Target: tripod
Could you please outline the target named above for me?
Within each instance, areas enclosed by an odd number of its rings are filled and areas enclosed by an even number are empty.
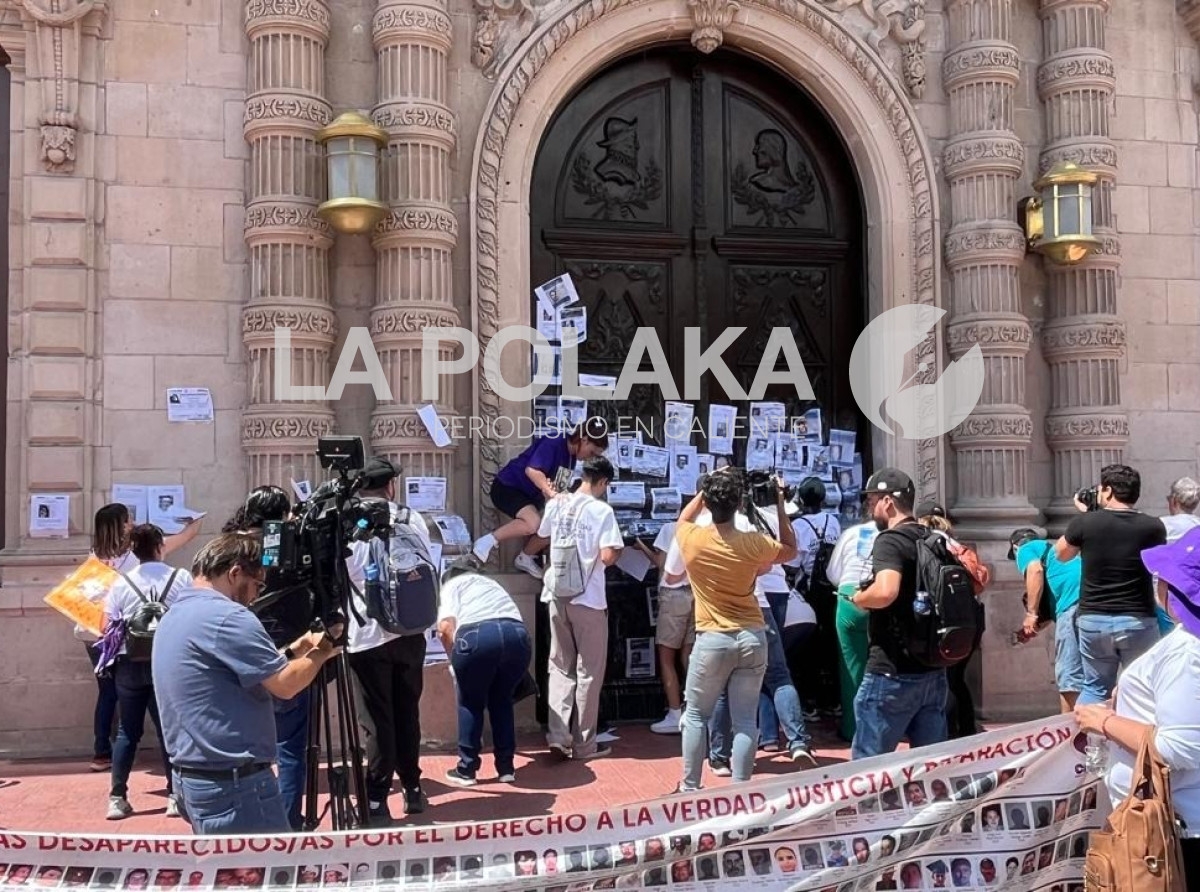
[[[366,826],[369,817],[365,775],[363,767],[363,751],[360,741],[355,697],[351,689],[350,668],[347,656],[344,652],[324,666],[318,679],[312,686],[309,710],[304,826],[310,833],[320,825],[323,814],[318,812],[318,804],[322,742],[325,750],[325,769],[330,798],[327,808],[331,815],[334,830],[353,829]],[[337,704],[336,722],[332,714],[332,703]],[[338,754],[335,758],[334,737],[336,733]],[[332,701],[330,694],[330,685],[334,688]]]

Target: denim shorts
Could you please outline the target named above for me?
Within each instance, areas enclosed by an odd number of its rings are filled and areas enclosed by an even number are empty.
[[[1062,693],[1077,693],[1083,690],[1083,666],[1079,643],[1079,636],[1076,624],[1077,604],[1057,617],[1055,628],[1055,675],[1057,688]]]

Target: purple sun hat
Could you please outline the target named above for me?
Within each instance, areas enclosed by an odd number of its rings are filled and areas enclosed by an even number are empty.
[[[1190,634],[1200,637],[1200,527],[1196,527],[1173,543],[1144,550],[1140,556],[1147,569],[1171,587],[1168,591],[1168,603],[1173,615]]]

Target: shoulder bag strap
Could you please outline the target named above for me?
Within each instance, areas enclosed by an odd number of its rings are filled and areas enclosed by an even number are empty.
[[[151,603],[149,599],[132,580],[126,573],[122,572],[121,576],[140,600],[144,603]]]
[[[166,598],[171,590],[176,579],[179,573],[179,568],[175,568],[170,575],[160,598],[161,601],[165,603]]]

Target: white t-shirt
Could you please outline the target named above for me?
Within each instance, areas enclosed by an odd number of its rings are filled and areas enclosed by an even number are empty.
[[[1120,675],[1117,686],[1116,707],[1117,715],[1155,726],[1154,742],[1159,753],[1171,770],[1171,783],[1174,808],[1193,834],[1200,829],[1200,639],[1178,626],[1133,663]],[[1108,745],[1109,765],[1106,781],[1113,805],[1120,803],[1128,794],[1136,754],[1110,741]]]
[[[138,566],[139,562],[130,550],[115,558],[101,559],[103,563],[119,573],[127,573]],[[98,640],[96,636],[76,623],[74,630],[74,638],[92,644]],[[88,598],[93,603],[107,600],[111,589],[90,590]]]
[[[768,570],[757,578],[755,586],[755,593],[761,605],[766,602],[765,594],[773,594],[786,593],[790,591],[790,587],[787,582],[785,569],[783,564],[773,564]],[[779,533],[778,511],[773,508],[763,508],[758,512],[774,536],[778,541]]]
[[[797,557],[787,565],[800,568],[807,579],[812,573],[820,540],[833,544],[837,542],[841,532],[840,523],[834,515],[822,512],[815,514],[802,516],[793,521],[797,542]]]
[[[811,606],[799,592],[792,591],[788,599],[784,627],[786,628],[803,624],[817,624],[815,612]]]
[[[584,592],[572,600],[572,604],[599,610],[607,610],[605,566],[599,561],[600,551],[605,548],[622,549],[624,541],[611,506],[589,494],[578,492],[568,496],[561,496],[548,502],[538,533],[540,537],[554,539],[557,535],[558,520],[578,507],[576,538],[587,582]],[[549,603],[555,598],[548,585],[543,587],[542,602]]]
[[[441,588],[438,620],[454,619],[456,627],[497,619],[523,619],[515,603],[504,588],[495,580],[479,574],[463,574],[452,579]]]
[[[355,609],[348,611],[347,653],[355,653],[368,651],[400,636],[386,631],[373,619],[368,616],[364,594],[366,568],[370,559],[370,544],[366,542],[353,542],[351,546],[351,555],[346,559],[349,578],[352,585],[350,596],[353,600]],[[427,545],[432,544],[427,524],[419,512],[409,509],[409,521]],[[393,518],[399,508],[395,503],[390,503]],[[360,625],[355,615],[356,610],[366,623]]]
[[[1175,515],[1162,516],[1161,520],[1167,532],[1167,542],[1171,543],[1181,538],[1192,529],[1200,524],[1200,516],[1193,514],[1179,514]]]
[[[663,525],[653,544],[654,549],[665,554],[669,554],[675,541],[676,522],[672,521]],[[687,588],[691,585],[684,570],[683,579],[675,583],[668,583],[664,580],[667,576],[664,562],[664,570],[660,579],[660,587],[668,589],[680,589]]]
[[[780,576],[783,576],[782,565],[772,566],[771,570],[757,578],[755,584],[755,597],[760,608],[769,609],[769,603],[765,595],[766,591],[788,591],[785,578],[781,589],[763,587],[763,578],[777,570]],[[664,564],[664,572],[674,575],[685,572],[685,564],[677,542],[673,541]],[[734,519],[735,530],[745,532],[759,532],[745,514],[737,512]],[[712,525],[711,512],[705,509],[696,517],[695,524],[702,527]],[[775,524],[768,521],[772,530],[776,529]]]
[[[173,567],[165,563],[156,561],[138,564],[125,574],[147,599],[162,601],[169,607],[179,592],[194,585],[193,577],[187,570]],[[131,620],[144,602],[125,579],[121,578],[114,585],[110,592],[105,613],[111,622],[120,619]],[[173,572],[176,576],[169,591],[165,588]],[[124,643],[119,653],[125,653]]]
[[[873,520],[850,527],[841,534],[831,554],[826,574],[829,581],[836,586],[849,585],[857,586],[871,575],[873,566],[872,558],[874,541],[879,532]]]

